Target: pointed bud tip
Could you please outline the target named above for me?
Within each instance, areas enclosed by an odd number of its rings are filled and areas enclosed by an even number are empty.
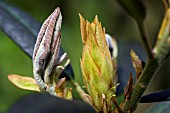
[[[99,20],[97,15],[96,14],[94,21],[92,21],[96,24],[99,23]]]
[[[81,22],[81,20],[84,20],[83,16],[79,13],[78,14]]]
[[[130,52],[131,58],[136,57],[137,57],[137,55],[133,49],[132,48]]]
[[[53,11],[59,13],[61,12],[59,7],[58,7]]]
[[[58,7],[57,6],[56,10],[60,11],[60,8]]]
[[[86,28],[86,24],[88,24],[87,20],[86,22],[85,20],[79,12],[80,24],[81,33],[82,39],[82,43],[83,41],[84,45],[87,39],[86,37],[87,33]]]

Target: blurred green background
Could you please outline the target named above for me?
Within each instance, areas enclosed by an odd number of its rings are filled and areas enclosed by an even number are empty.
[[[27,12],[38,20],[38,21],[43,22],[51,13],[58,5],[61,9],[63,17],[62,32],[61,30],[62,36],[62,46],[68,54],[72,64],[74,71],[75,75],[75,79],[82,85],[81,75],[79,62],[81,57],[82,44],[81,39],[79,26],[79,18],[78,14],[80,13],[85,19],[92,21],[96,14],[99,18],[102,23],[103,27],[105,27],[107,33],[108,33],[121,41],[127,41],[131,40],[140,41],[139,34],[137,27],[134,21],[124,12],[116,1],[117,0],[55,0],[31,0],[27,1],[19,0],[5,0],[12,4]],[[32,63],[31,59],[22,52],[0,29],[0,111],[5,111],[16,101],[23,95],[30,93],[30,91],[25,91],[18,88],[8,81],[7,76],[10,74],[17,74],[25,76],[33,76],[32,71]],[[164,8],[161,0],[148,0],[147,19],[146,17],[145,23],[147,28],[151,43],[153,43],[157,35],[164,13]],[[168,77],[169,71],[164,69],[163,68],[170,66],[170,63],[166,63],[159,73],[158,73],[154,79],[154,81],[148,89],[147,92],[151,92],[156,90],[165,88],[170,87],[170,85],[166,84],[165,80],[170,80]],[[137,113],[138,112],[143,112],[144,109],[138,109]],[[147,106],[151,104],[140,104]],[[122,59],[124,57],[118,56]],[[138,108],[144,108],[142,106]]]

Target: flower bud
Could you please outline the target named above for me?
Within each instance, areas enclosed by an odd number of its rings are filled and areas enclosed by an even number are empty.
[[[104,106],[108,106],[107,111],[109,111],[112,109],[112,105],[110,101],[112,96],[115,94],[114,88],[114,84],[115,70],[117,70],[113,68],[114,59],[113,61],[110,53],[109,49],[106,43],[105,32],[105,31],[102,27],[101,23],[98,21],[98,17],[96,16],[93,22],[89,24],[89,22],[84,20],[84,19],[80,14],[80,25],[81,31],[82,41],[84,45],[82,53],[81,66],[82,74],[84,83],[87,90],[92,100],[92,102],[95,108],[100,112],[104,110]]]

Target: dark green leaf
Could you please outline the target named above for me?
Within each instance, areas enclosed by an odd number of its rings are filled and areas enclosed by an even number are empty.
[[[30,56],[28,57],[32,57],[34,46],[34,45],[36,41],[36,37],[40,28],[41,24],[39,23],[29,15],[28,15],[24,12],[19,9],[14,7],[7,3],[1,0],[0,3],[0,26],[1,28],[9,37],[10,38],[27,54]]]
[[[22,98],[18,101],[10,108],[8,113],[96,113],[92,106],[91,106],[84,102],[77,100],[69,101],[62,98],[60,98],[45,94],[41,93],[34,93],[27,95]]]
[[[119,3],[128,14],[136,20],[139,21],[143,20],[141,21],[143,21],[146,15],[146,0],[117,0]]]
[[[146,95],[145,95],[140,99],[140,103],[144,103],[155,102],[168,101],[170,101],[170,89],[165,89],[167,90],[164,90],[156,92]]]

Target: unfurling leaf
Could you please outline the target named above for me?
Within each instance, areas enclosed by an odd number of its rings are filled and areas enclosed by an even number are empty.
[[[39,87],[35,80],[34,79],[34,78],[22,76],[14,74],[10,74],[12,75],[8,75],[8,78],[13,84],[22,89],[36,91],[40,91]]]
[[[131,57],[131,60],[134,68],[136,72],[137,79],[138,79],[143,69],[141,60],[139,58],[133,50],[132,49],[130,53]]]
[[[60,97],[70,100],[74,99],[72,97],[72,88],[68,87],[66,87],[66,78],[61,78],[57,85],[55,87],[55,92],[56,92],[58,97]]]
[[[127,86],[125,87],[124,94],[125,98],[124,96],[125,101],[128,99],[130,99],[132,91],[133,91],[133,76],[131,72],[130,76]]]
[[[70,61],[68,58],[66,53],[64,53],[60,58],[59,56],[59,52],[61,40],[61,32],[60,34],[62,20],[62,16],[59,7],[57,7],[51,15],[46,19],[41,27],[41,28],[37,37],[36,43],[34,48],[33,59],[33,71],[35,80],[39,86],[42,91],[45,91],[52,95],[61,97],[66,98],[67,98],[68,91],[72,91],[66,87],[66,77],[62,78],[59,77],[62,71],[69,65]]]
[[[97,15],[92,23],[91,21],[91,23],[85,20],[80,14],[80,25],[82,40],[84,47],[82,52],[81,67],[83,79],[86,88],[92,100],[93,106],[100,112],[108,112],[112,111],[113,107],[113,105],[111,101],[111,97],[115,94],[115,90],[111,89],[116,89],[115,78],[116,75],[115,72],[116,69],[114,65],[116,64],[112,58],[107,44],[106,43],[105,31],[102,27],[101,22],[99,22]],[[107,111],[105,111],[106,109],[106,105],[107,107]]]

